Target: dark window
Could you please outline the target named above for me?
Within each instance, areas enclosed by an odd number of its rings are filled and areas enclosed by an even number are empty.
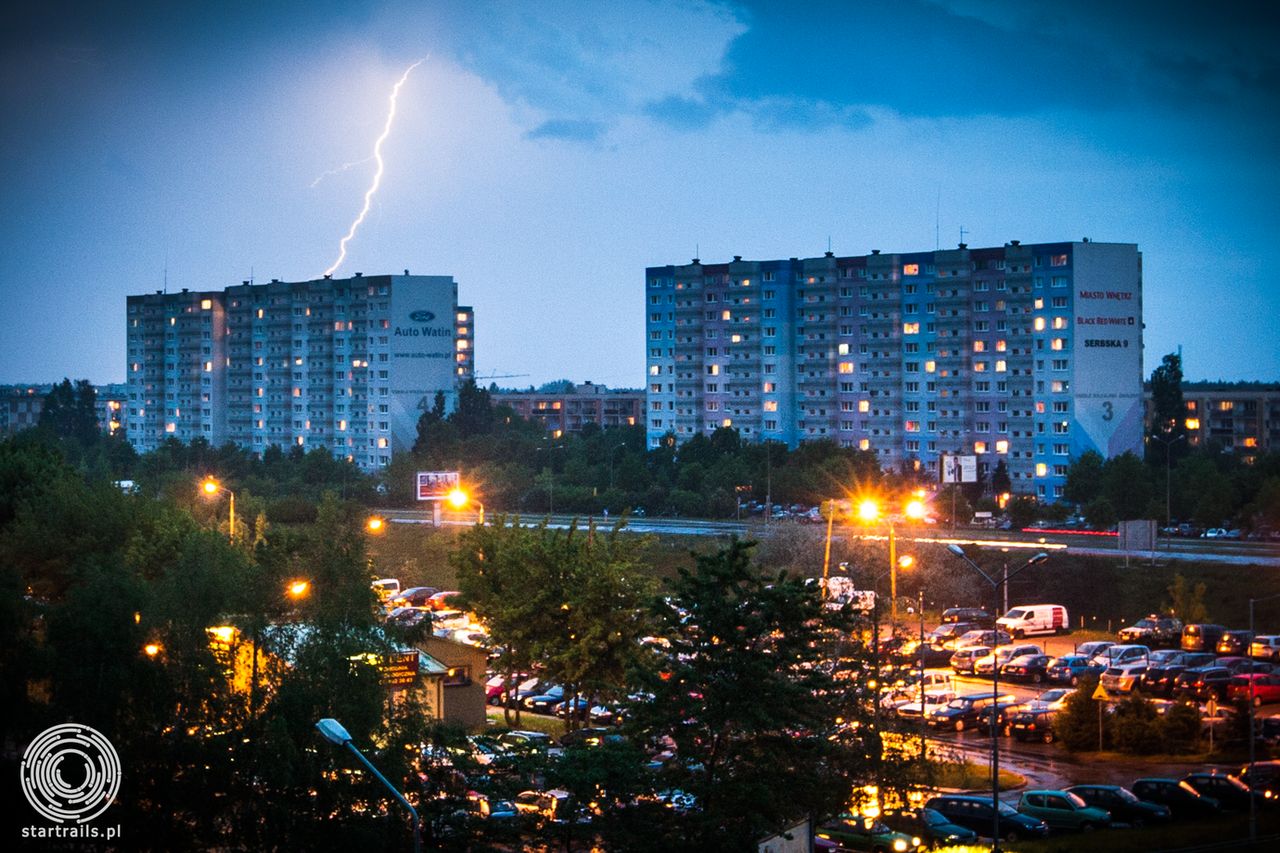
[[[467,686],[472,684],[471,670],[471,666],[457,666],[448,669],[443,680],[443,686]]]

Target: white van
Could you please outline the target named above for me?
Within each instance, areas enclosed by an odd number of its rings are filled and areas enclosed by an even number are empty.
[[[399,580],[394,578],[385,578],[374,580],[371,584],[371,586],[381,601],[386,601],[398,594],[401,590],[401,586]]]
[[[1005,615],[996,620],[997,627],[1005,629],[1015,640],[1035,634],[1057,634],[1069,630],[1068,616],[1066,608],[1060,605],[1044,604],[1017,606],[1008,611]]]

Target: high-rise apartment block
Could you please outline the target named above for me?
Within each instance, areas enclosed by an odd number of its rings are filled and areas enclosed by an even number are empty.
[[[259,454],[272,445],[326,448],[370,471],[388,463],[393,452],[412,447],[418,416],[442,391],[452,407],[458,384],[474,376],[474,316],[471,308],[457,305],[457,284],[449,276],[415,276],[386,275],[240,285],[217,291],[146,294],[127,297],[127,435],[139,453],[154,449],[170,437],[186,442],[200,437],[217,446],[231,440]]]
[[[937,472],[940,454],[976,455],[987,471],[1004,459],[1016,491],[1052,500],[1061,496],[1070,459],[1091,448],[1107,456],[1141,451],[1143,435],[1141,261],[1136,245],[1084,241],[1027,245],[1014,240],[1001,247],[908,253],[778,260],[660,266],[646,269],[646,423],[650,446],[734,426],[746,440],[800,441],[826,439],[876,453],[883,467],[920,467]]]

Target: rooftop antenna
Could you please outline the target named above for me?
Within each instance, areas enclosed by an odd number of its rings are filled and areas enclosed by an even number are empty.
[[[251,285],[255,284],[254,283],[254,268],[251,264],[250,284]]]
[[[829,255],[832,251],[832,240],[830,235],[828,235],[828,239],[827,252]]]
[[[968,232],[967,228],[966,230],[963,225],[960,228],[960,243],[964,244],[965,240],[965,236]]]
[[[167,294],[167,248],[166,248],[164,261],[163,274],[163,288],[165,293]]]

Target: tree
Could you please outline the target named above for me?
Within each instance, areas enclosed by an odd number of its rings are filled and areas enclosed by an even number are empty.
[[[992,490],[995,495],[999,495],[1010,493],[1012,488],[1012,483],[1009,472],[1007,463],[1004,459],[1000,459],[993,471],[991,479]]]
[[[1098,451],[1088,450],[1072,461],[1068,468],[1064,495],[1067,500],[1081,506],[1086,505],[1101,497],[1104,485],[1104,473],[1105,460]]]
[[[694,794],[699,808],[680,817],[685,845],[699,849],[744,849],[798,816],[835,814],[845,808],[852,787],[871,781],[882,746],[865,704],[853,699],[854,681],[836,681],[822,665],[830,652],[829,633],[849,630],[851,615],[824,609],[814,590],[786,573],[770,575],[751,567],[749,544],[736,541],[716,554],[697,557],[693,568],[682,568],[654,609],[668,648],[636,676],[653,697],[633,706],[632,733],[643,741],[671,743],[675,754],[661,775],[662,784]],[[866,649],[859,644],[848,651],[851,665],[867,665]]]
[[[1167,439],[1174,439],[1178,436],[1185,436],[1185,407],[1182,389],[1182,373],[1181,356],[1177,352],[1164,355],[1160,366],[1153,370],[1150,381],[1153,405],[1152,434]],[[1170,452],[1176,455],[1178,451],[1185,452],[1185,446],[1181,448],[1171,447]]]
[[[1076,691],[1067,698],[1062,709],[1055,716],[1052,724],[1055,737],[1069,751],[1075,752],[1099,749],[1099,701],[1092,697],[1097,685],[1097,677],[1087,677],[1082,679]]]
[[[1033,496],[1025,495],[1019,495],[1011,498],[1006,507],[1006,511],[1012,525],[1015,529],[1021,529],[1030,525],[1036,518],[1039,511],[1038,503]]]
[[[1172,583],[1167,589],[1169,601],[1164,609],[1176,616],[1185,624],[1203,623],[1208,621],[1209,615],[1204,600],[1207,587],[1203,582],[1190,586],[1186,578],[1181,573],[1176,573]]]
[[[1149,468],[1131,452],[1109,459],[1105,464],[1103,474],[1103,494],[1110,502],[1119,520],[1129,520],[1141,518],[1149,508],[1154,491]]]
[[[39,426],[61,439],[73,441],[86,448],[98,441],[101,436],[98,426],[96,403],[96,390],[88,380],[79,380],[73,385],[69,378],[65,378],[62,382],[54,386],[45,397],[39,419]]]

